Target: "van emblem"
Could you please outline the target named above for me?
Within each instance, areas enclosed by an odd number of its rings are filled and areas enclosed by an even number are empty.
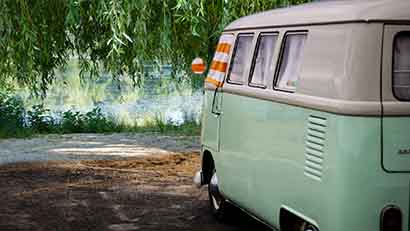
[[[398,152],[399,155],[405,155],[410,154],[410,149],[400,149]]]

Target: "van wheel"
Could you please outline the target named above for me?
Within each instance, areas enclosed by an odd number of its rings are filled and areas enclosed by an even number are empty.
[[[229,204],[224,197],[220,194],[218,184],[218,179],[216,174],[216,170],[214,168],[213,173],[211,179],[208,185],[208,192],[211,211],[214,216],[220,221],[222,221],[226,220],[227,216],[227,212],[229,208]]]
[[[318,230],[315,226],[311,225],[307,225],[307,227],[306,225],[304,231],[318,231]]]
[[[280,212],[280,226],[282,231],[319,231],[318,228],[293,213],[292,213],[287,210],[282,208]]]
[[[303,221],[303,222],[298,223],[295,225],[293,230],[296,231],[318,231],[315,226],[311,225],[308,223]]]

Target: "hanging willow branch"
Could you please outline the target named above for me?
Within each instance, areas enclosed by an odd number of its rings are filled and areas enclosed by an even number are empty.
[[[78,57],[82,76],[92,76],[97,77],[101,70],[108,71],[115,77],[125,75],[131,77],[137,85],[144,75],[144,65],[156,63],[163,64],[172,64],[174,71],[187,70],[189,62],[196,56],[200,56],[210,59],[217,40],[224,26],[236,18],[256,12],[287,5],[305,2],[309,0],[243,0],[239,1],[227,0],[0,0],[0,84],[5,85],[11,80],[15,81],[22,85],[29,86],[35,92],[46,92],[47,88],[55,78],[55,70],[65,66],[68,60],[73,57]]]

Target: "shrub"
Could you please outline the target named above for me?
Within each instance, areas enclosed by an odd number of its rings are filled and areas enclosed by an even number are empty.
[[[85,126],[84,124],[84,120],[83,116],[80,112],[76,112],[71,110],[68,110],[62,114],[62,116],[60,124],[60,133],[79,133],[83,131]]]
[[[154,123],[156,127],[159,131],[160,133],[164,133],[167,129],[167,125],[164,121],[162,114],[158,113],[157,113],[154,118]]]
[[[85,124],[86,126],[84,130],[88,131],[86,132],[98,133],[113,132],[117,131],[115,122],[114,121],[111,117],[104,115],[99,107],[95,107],[93,110],[85,114],[84,118],[85,120]]]
[[[39,133],[52,133],[56,131],[56,124],[54,119],[50,114],[50,110],[45,108],[43,104],[38,104],[40,105],[34,105],[31,111],[30,109],[27,113],[29,122],[28,122],[30,127],[34,132]]]
[[[45,108],[43,104],[35,105],[30,110],[25,111],[23,103],[21,99],[7,92],[0,92],[0,138],[15,137],[23,137],[35,134],[58,133],[99,133],[122,132],[155,132],[167,134],[186,135],[199,135],[200,126],[191,118],[185,116],[185,123],[178,125],[164,121],[162,114],[159,113],[145,123],[140,125],[130,126],[116,122],[112,117],[103,113],[101,108],[97,107],[86,113],[70,110],[62,113],[60,118],[53,117],[49,109]]]
[[[22,100],[19,98],[10,94],[10,92],[0,92],[0,137],[11,137],[9,136],[16,137],[25,136],[25,133],[27,133],[24,128],[24,108]]]

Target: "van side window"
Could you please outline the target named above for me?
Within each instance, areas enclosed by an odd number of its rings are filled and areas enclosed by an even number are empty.
[[[273,73],[272,65],[273,63],[273,56],[276,44],[278,38],[278,34],[274,33],[262,33],[258,39],[257,48],[257,52],[253,62],[252,70],[250,76],[251,76],[250,85],[253,86],[265,87],[265,81],[269,74]]]
[[[281,59],[279,67],[279,70],[275,85],[275,89],[291,92],[295,91],[300,74],[301,67],[303,59],[304,46],[307,38],[307,32],[298,32],[296,33],[288,33],[285,35],[284,42]]]
[[[410,101],[410,32],[402,32],[397,34],[394,42],[393,67],[393,87],[394,95],[400,100]]]
[[[228,81],[230,83],[242,84],[243,82],[243,75],[245,70],[246,64],[246,63],[249,59],[250,54],[251,54],[253,38],[254,34],[239,34],[236,41],[234,53],[232,57],[229,74]]]

